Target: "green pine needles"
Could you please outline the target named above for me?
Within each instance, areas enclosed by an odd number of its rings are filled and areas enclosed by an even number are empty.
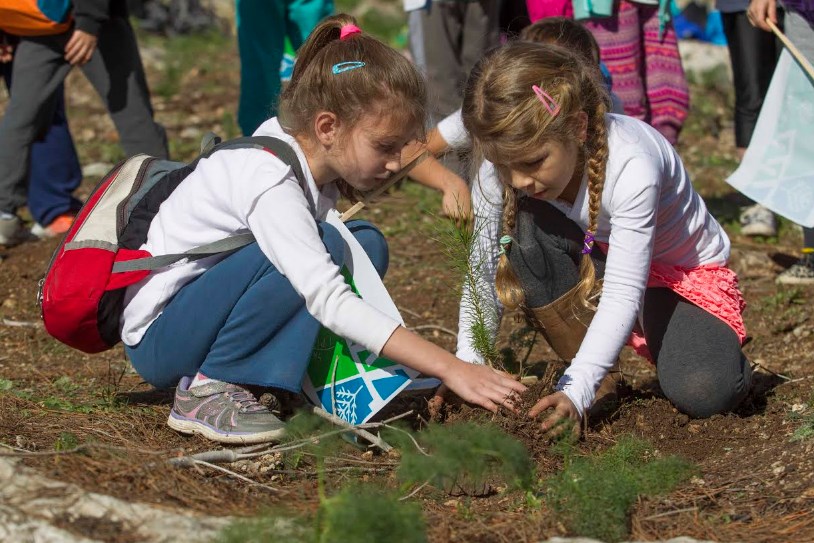
[[[493,304],[489,303],[485,293],[489,293],[492,288],[481,280],[488,255],[479,254],[477,243],[480,231],[486,225],[480,225],[473,227],[471,223],[446,217],[436,229],[436,240],[440,245],[458,279],[455,289],[458,296],[465,292],[469,303],[462,308],[470,325],[470,332],[474,348],[489,366],[495,366],[499,359],[499,354],[495,344],[495,332],[499,324],[497,311]]]
[[[544,482],[544,500],[566,525],[571,533],[610,542],[623,541],[628,533],[629,516],[630,509],[639,495],[652,496],[667,493],[694,473],[695,469],[690,463],[677,457],[656,458],[652,447],[648,443],[632,437],[624,437],[608,450],[600,454],[586,457],[575,457],[566,453],[566,469]]]
[[[524,445],[492,424],[480,424],[465,422],[448,425],[430,425],[426,430],[414,435],[422,451],[394,432],[387,435],[388,441],[399,443],[402,457],[397,473],[399,480],[408,485],[429,483],[438,488],[470,494],[478,494],[471,489],[484,489],[490,482],[501,481],[510,488],[526,490],[531,489],[535,479],[533,463]]]

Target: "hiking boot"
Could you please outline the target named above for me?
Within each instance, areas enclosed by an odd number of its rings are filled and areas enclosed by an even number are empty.
[[[4,213],[0,213],[0,244],[9,247],[22,243],[31,239],[31,235],[23,226],[21,221],[16,215]]]
[[[43,226],[36,222],[31,229],[31,234],[40,239],[48,239],[60,236],[66,233],[72,225],[75,219],[75,215],[70,213],[60,215],[55,219],[47,226]]]
[[[776,221],[773,213],[765,207],[759,204],[755,204],[743,210],[740,216],[741,234],[748,236],[760,236],[771,237],[777,235]]]
[[[246,389],[234,384],[216,381],[190,388],[192,378],[183,376],[176,390],[174,404],[168,419],[168,425],[176,431],[186,434],[199,434],[211,440],[223,443],[252,444],[279,440],[285,434],[285,425],[265,407]]]
[[[780,284],[797,285],[814,285],[814,253],[807,253],[802,256],[799,261],[776,277],[776,283]]]

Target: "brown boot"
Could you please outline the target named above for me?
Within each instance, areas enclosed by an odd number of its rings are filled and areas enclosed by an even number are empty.
[[[542,334],[556,354],[563,360],[570,363],[575,356],[584,338],[596,309],[585,308],[577,298],[577,287],[574,287],[559,298],[545,306],[537,308],[523,308],[530,325]],[[590,298],[593,304],[597,303],[602,281],[596,283]]]
[[[596,310],[584,307],[577,298],[577,288],[575,287],[556,300],[545,306],[537,308],[524,308],[529,324],[543,335],[556,354],[565,362],[570,363],[576,355],[579,349]],[[594,412],[616,399],[618,385],[621,380],[621,374],[618,358],[601,383],[590,410]],[[599,280],[596,284],[589,298],[593,304],[597,303],[603,281]]]

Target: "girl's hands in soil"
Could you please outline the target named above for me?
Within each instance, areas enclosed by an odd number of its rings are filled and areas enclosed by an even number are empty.
[[[500,405],[516,413],[515,403],[519,403],[519,395],[527,388],[508,374],[484,365],[461,362],[444,382],[447,387],[464,401],[478,405],[495,413]]]
[[[548,409],[554,410],[542,423],[542,429],[551,437],[557,437],[564,431],[570,427],[573,433],[579,435],[581,418],[580,414],[573,402],[562,392],[558,391],[543,398],[534,405],[528,413],[529,417],[536,417]]]

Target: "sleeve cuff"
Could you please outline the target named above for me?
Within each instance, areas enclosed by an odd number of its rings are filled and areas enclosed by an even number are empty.
[[[103,22],[91,18],[85,17],[77,17],[76,22],[75,29],[91,34],[97,37]]]

